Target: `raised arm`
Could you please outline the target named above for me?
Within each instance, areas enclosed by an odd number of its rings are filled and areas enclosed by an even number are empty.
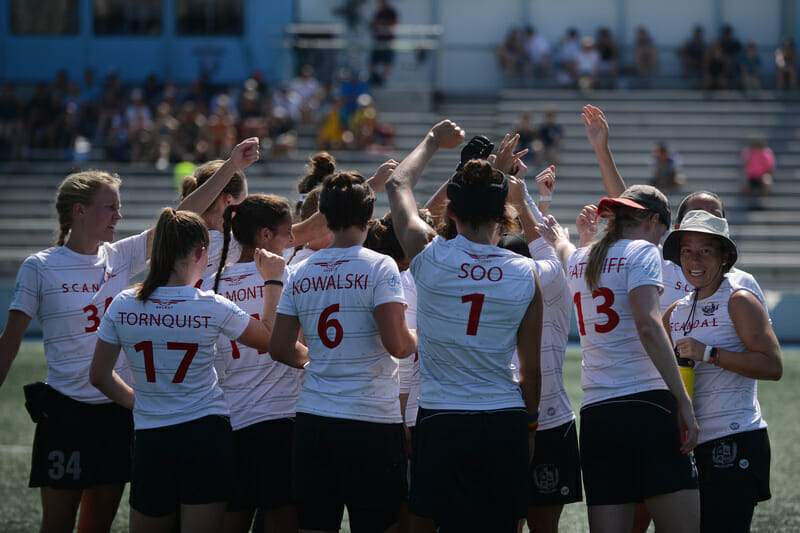
[[[243,170],[259,159],[259,139],[254,136],[241,142],[235,146],[230,156],[214,174],[180,203],[177,210],[188,210],[200,215],[208,209],[222,191],[236,171]]]
[[[606,193],[610,197],[618,197],[625,189],[625,184],[616,166],[608,144],[609,132],[608,124],[604,115],[600,109],[590,105],[585,105],[581,116],[586,128],[587,136],[595,152]]]
[[[386,182],[397,167],[399,163],[393,159],[389,159],[378,167],[373,176],[366,180],[367,185],[371,188],[374,193],[378,193],[386,189]]]
[[[628,295],[633,317],[641,343],[670,391],[677,400],[681,427],[686,433],[686,437],[681,446],[681,451],[686,454],[696,446],[699,432],[699,428],[695,418],[692,405],[679,373],[676,359],[659,311],[659,300],[658,287],[654,285],[642,285],[631,290]]]
[[[536,224],[536,230],[555,250],[565,270],[569,258],[576,249],[569,239],[569,233],[567,229],[560,226],[556,220],[552,215],[547,215],[542,222]]]
[[[420,218],[412,191],[427,164],[439,148],[455,148],[464,140],[464,131],[453,122],[446,120],[435,125],[426,135],[422,142],[395,168],[386,184],[386,187],[396,235],[407,257],[411,259],[421,252],[435,235],[434,230]]]

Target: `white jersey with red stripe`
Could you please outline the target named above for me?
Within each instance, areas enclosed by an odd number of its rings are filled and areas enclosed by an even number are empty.
[[[541,431],[557,427],[576,418],[565,389],[562,370],[569,335],[571,300],[563,267],[554,249],[540,237],[529,244],[529,249],[540,284],[544,307],[541,347],[541,362],[542,384],[539,406],[540,413],[538,430]],[[517,375],[518,357],[516,351],[511,365]]]
[[[662,266],[662,275],[664,286],[664,291],[661,295],[660,300],[661,312],[664,313],[673,302],[683,299],[686,296],[691,294],[694,289],[692,285],[687,281],[681,267],[677,264],[664,258]],[[766,299],[760,286],[752,275],[744,271],[733,268],[725,275],[739,286],[749,289],[758,299],[764,307],[769,318],[769,311]]]
[[[263,421],[294,417],[303,379],[303,370],[273,361],[269,354],[243,345],[221,336],[217,342],[219,380],[230,411],[232,429],[237,430]],[[254,262],[243,262],[226,267],[221,276],[218,293],[235,303],[250,316],[259,319],[263,309],[265,286]],[[284,270],[283,279],[285,286],[288,282],[288,273]]]
[[[412,356],[399,360],[399,369],[400,393],[408,395],[404,416],[407,427],[415,427],[418,409],[418,399],[420,387],[419,366],[419,350]],[[417,329],[417,292],[415,283],[409,269],[400,273],[407,305],[405,313],[406,322],[409,329]]]
[[[112,243],[102,243],[95,255],[78,254],[65,246],[51,248],[29,256],[19,270],[10,310],[20,311],[30,317],[37,317],[42,327],[44,350],[48,366],[47,383],[59,392],[76,400],[92,404],[109,403],[109,399],[89,383],[89,369],[96,343],[96,332],[104,314],[114,297],[129,286],[131,278],[146,268],[147,231],[137,235]],[[125,380],[130,383],[130,373],[126,362],[122,359],[114,369]]]
[[[328,248],[319,251],[290,271],[289,281],[282,294],[277,313],[298,317],[308,346],[310,362],[306,365],[303,385],[297,407],[298,412],[330,417],[384,423],[400,423],[398,363],[383,347],[374,314],[375,308],[386,303],[397,302],[405,304],[402,285],[396,264],[391,258],[359,246],[345,248]]]
[[[213,290],[213,286],[215,279],[222,257],[222,251],[224,244],[224,233],[211,229],[209,231],[209,249],[208,253],[209,261],[208,265],[201,278],[198,287],[204,290]],[[236,239],[231,237],[225,266],[229,266],[237,262],[241,253],[241,246]]]
[[[694,391],[692,401],[700,431],[698,440],[699,444],[728,435],[768,427],[762,417],[757,395],[757,380],[739,374],[714,365],[698,362],[695,367]],[[736,277],[726,276],[721,285],[713,295],[697,301],[691,327],[688,322],[693,305],[693,294],[681,299],[670,317],[670,333],[674,342],[683,337],[686,330],[688,336],[707,345],[735,352],[748,352],[738,333],[729,313],[729,302],[732,295],[741,289],[758,296],[751,287],[739,285]]]
[[[135,404],[133,412],[135,429],[155,428],[177,424],[216,414],[227,415],[228,411],[213,365],[216,355],[216,342],[221,334],[235,340],[243,333],[251,318],[235,304],[221,296],[189,286],[163,286],[157,288],[146,302],[136,299],[137,288],[126,290],[115,298],[102,320],[97,334],[99,338],[110,344],[122,346],[134,377]]]
[[[429,409],[486,411],[496,409],[525,407],[518,384],[514,380],[510,365],[516,347],[518,328],[535,294],[535,280],[530,260],[505,249],[473,242],[460,235],[448,241],[438,236],[412,260],[410,269],[416,283],[418,295],[417,318],[420,360],[420,406]]]
[[[597,290],[589,291],[584,276],[590,248],[577,249],[568,259],[566,276],[575,308],[583,355],[582,370],[583,406],[611,398],[652,390],[668,389],[641,342],[636,327],[628,295],[634,288],[652,285],[662,289],[661,270],[662,260],[658,247],[644,240],[621,239],[610,246],[603,264]]]

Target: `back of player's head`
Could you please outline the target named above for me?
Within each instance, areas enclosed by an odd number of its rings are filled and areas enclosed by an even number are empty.
[[[406,255],[396,235],[391,211],[379,219],[373,219],[369,221],[367,236],[363,246],[364,247],[389,256],[398,261],[404,259]],[[421,218],[432,227],[435,226],[429,213],[426,209],[422,209],[417,212]]]
[[[687,212],[700,208],[693,205],[693,201],[706,200],[716,201],[719,205],[719,213],[710,213],[716,216],[721,214],[721,218],[725,218],[725,207],[721,198],[715,193],[707,191],[696,191],[686,196],[680,203],[677,209],[675,224],[680,225]]]
[[[154,230],[152,249],[150,263],[150,269],[146,278],[139,288],[136,298],[145,302],[155,289],[167,283],[177,261],[185,258],[199,246],[209,247],[209,234],[205,224],[199,216],[191,212],[185,211],[178,211],[169,207],[162,210]]]
[[[267,228],[274,233],[283,221],[291,221],[291,208],[287,199],[279,196],[267,194],[254,194],[246,197],[240,204],[228,206],[223,213],[223,232],[224,238],[221,258],[214,284],[214,292],[216,292],[221,274],[227,259],[231,233],[240,244],[250,247],[256,247],[256,234],[263,228]]]
[[[481,225],[491,222],[496,222],[502,224],[508,224],[505,204],[508,191],[508,185],[503,173],[496,169],[486,160],[473,159],[464,164],[453,176],[447,188],[447,194],[449,201],[449,209],[460,221],[476,228]]]
[[[300,199],[296,208],[300,212],[308,194],[312,192],[322,181],[327,176],[336,171],[336,162],[333,156],[326,152],[321,152],[311,157],[306,166],[306,175],[301,178],[297,185],[297,190],[300,195]],[[316,203],[314,207],[314,212],[316,212]]]
[[[69,175],[64,179],[57,190],[56,203],[59,225],[59,234],[57,240],[57,246],[63,245],[73,225],[72,209],[75,204],[87,205],[91,204],[95,194],[101,187],[106,186],[118,188],[122,180],[117,175],[97,170],[88,170]]]
[[[375,196],[363,176],[356,172],[340,171],[326,177],[323,181],[320,192],[319,209],[326,217],[328,226],[332,231],[342,230],[354,226],[364,230],[372,215]]]
[[[225,162],[222,160],[213,160],[197,167],[192,174],[183,178],[180,185],[180,199],[183,200],[214,175]],[[242,171],[237,170],[222,190],[220,194],[230,194],[235,198],[239,198],[245,189],[246,177]]]

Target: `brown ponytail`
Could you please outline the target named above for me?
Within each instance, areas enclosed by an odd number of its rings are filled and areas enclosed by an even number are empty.
[[[209,236],[208,231],[202,219],[196,214],[186,211],[176,211],[169,207],[163,209],[155,226],[150,265],[150,269],[146,278],[139,287],[136,299],[146,302],[155,289],[166,284],[177,261],[186,257],[198,246],[209,247]]]
[[[216,294],[218,287],[219,281],[226,262],[229,249],[231,230],[231,224],[234,212],[239,207],[234,205],[229,205],[223,212],[223,245],[220,259],[213,286],[213,290]]]
[[[599,288],[599,281],[605,259],[609,248],[616,242],[621,239],[624,230],[637,225],[653,216],[654,212],[645,210],[626,207],[615,207],[605,211],[603,217],[607,219],[607,224],[591,246],[584,275],[587,286],[592,292]]]

